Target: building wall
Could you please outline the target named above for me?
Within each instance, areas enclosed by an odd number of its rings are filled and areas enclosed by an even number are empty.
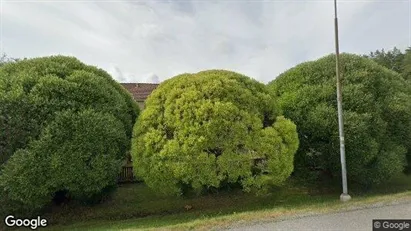
[[[136,101],[141,111],[144,109],[144,101]]]

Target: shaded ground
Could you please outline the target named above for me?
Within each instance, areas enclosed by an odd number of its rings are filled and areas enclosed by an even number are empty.
[[[352,201],[343,206],[339,200],[340,190],[339,180],[334,186],[328,182],[318,182],[314,184],[292,177],[280,187],[274,187],[269,195],[257,196],[247,193],[243,193],[240,189],[235,188],[206,193],[202,195],[189,195],[181,197],[158,195],[143,184],[131,184],[121,185],[107,201],[96,205],[83,205],[72,202],[58,206],[53,206],[41,217],[47,219],[49,226],[45,230],[88,230],[138,230],[142,229],[179,230],[212,230],[217,228],[221,229],[242,221],[246,226],[252,222],[261,222],[261,220],[272,222],[274,218],[289,217],[298,214],[317,211],[324,213],[337,210],[349,206],[359,206],[358,203],[379,203],[382,199],[391,201],[404,197],[411,199],[411,176],[402,175],[388,183],[367,191],[361,190],[354,185],[350,185],[350,193],[353,197]]]

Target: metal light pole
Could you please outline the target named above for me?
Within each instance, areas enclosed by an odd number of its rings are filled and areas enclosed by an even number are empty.
[[[334,6],[335,16],[334,20],[335,34],[335,38],[336,60],[336,67],[337,89],[337,96],[338,118],[339,127],[340,147],[340,155],[342,171],[342,178],[343,192],[340,197],[341,201],[347,201],[351,199],[350,195],[348,194],[347,183],[346,163],[345,158],[345,142],[344,137],[343,120],[342,97],[341,87],[340,74],[339,50],[338,28],[337,7],[337,0],[334,0]]]

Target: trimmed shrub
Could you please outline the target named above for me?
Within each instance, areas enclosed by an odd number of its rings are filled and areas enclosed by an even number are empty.
[[[105,189],[116,185],[117,175],[119,171],[123,157],[122,148],[128,141],[121,123],[114,116],[91,110],[86,110],[78,112],[68,110],[56,114],[55,118],[43,131],[39,139],[31,142],[25,149],[19,149],[8,161],[4,166],[0,178],[0,189],[7,198],[4,205],[8,205],[8,213],[28,213],[38,211],[51,202],[56,192],[66,192],[66,197],[86,202],[91,200],[96,201],[95,196],[102,197],[101,192]]]
[[[110,191],[117,179],[117,175],[120,171],[120,161],[124,160],[129,149],[133,125],[139,113],[138,107],[130,94],[104,71],[84,64],[72,57],[54,56],[24,60],[3,65],[0,69],[0,193],[3,209],[23,213],[39,209],[52,200],[55,195],[65,194],[65,196],[83,201],[98,201],[100,197]]]
[[[191,188],[197,191],[208,188],[220,188],[224,183],[229,184],[240,183],[246,192],[254,189],[258,192],[267,188],[267,186],[280,184],[289,176],[293,169],[293,158],[298,146],[296,127],[292,122],[278,115],[275,109],[273,100],[264,85],[243,75],[228,71],[220,70],[211,70],[192,74],[185,74],[177,76],[162,83],[149,97],[146,102],[146,107],[135,126],[132,142],[132,154],[135,174],[144,180],[148,186],[164,193],[172,193],[181,194],[185,188]]]
[[[347,169],[348,179],[368,186],[386,181],[403,170],[406,163],[405,156],[411,149],[411,94],[404,79],[398,74],[383,67],[368,59],[349,54],[341,54],[342,77],[343,75],[342,86]],[[340,163],[335,68],[335,55],[330,55],[317,60],[300,64],[280,75],[268,85],[284,115],[291,119],[297,124],[300,142],[300,146],[295,159],[295,173],[307,176],[310,171],[315,169],[339,177],[341,173]]]
[[[0,127],[5,128],[0,130],[0,164],[4,163],[17,149],[26,147],[30,139],[37,139],[45,125],[54,118],[56,112],[69,109],[74,110],[83,110],[89,108],[113,115],[122,122],[127,135],[131,138],[132,127],[139,112],[138,107],[131,96],[121,85],[117,83],[103,70],[83,64],[75,58],[60,56],[30,59],[3,65],[0,69]],[[123,150],[129,149],[128,143]]]

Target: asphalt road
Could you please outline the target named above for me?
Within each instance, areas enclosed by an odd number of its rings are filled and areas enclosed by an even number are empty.
[[[230,231],[239,231],[248,230],[252,231],[267,230],[282,230],[286,231],[303,230],[309,230],[318,231],[326,230],[351,231],[364,230],[371,231],[373,226],[372,221],[374,219],[411,219],[411,202],[394,205],[390,205],[381,207],[368,208],[357,210],[338,213],[327,214],[310,216],[279,221],[259,223],[236,227],[229,228]]]

